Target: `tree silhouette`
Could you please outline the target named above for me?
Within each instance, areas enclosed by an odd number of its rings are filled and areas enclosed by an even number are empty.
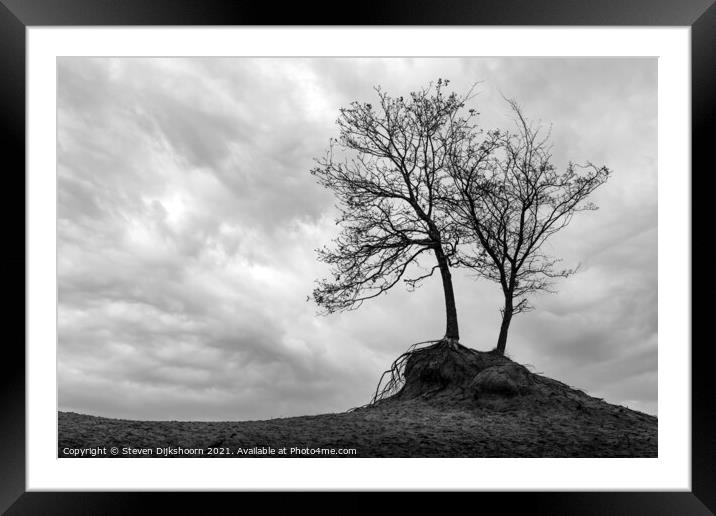
[[[325,156],[311,172],[322,186],[333,191],[338,200],[340,233],[330,246],[317,251],[321,261],[331,265],[331,278],[320,280],[313,293],[314,301],[327,312],[356,309],[365,301],[386,292],[402,279],[411,289],[438,270],[442,280],[446,311],[445,339],[450,343],[459,340],[458,320],[450,268],[454,263],[459,240],[456,226],[440,199],[449,177],[445,168],[453,148],[461,142],[455,140],[470,134],[471,119],[477,114],[471,110],[465,117],[460,113],[471,93],[461,95],[444,92],[450,81],[440,79],[435,83],[411,93],[408,98],[392,97],[377,86],[377,104],[352,102],[349,107],[340,109],[338,120],[339,137],[332,140]],[[435,260],[429,268],[420,268],[420,260],[432,254]]]
[[[507,100],[515,116],[516,128],[515,133],[492,131],[483,139],[473,132],[460,139],[460,145],[452,148],[449,164],[454,189],[443,199],[452,209],[448,211],[464,231],[470,245],[467,250],[461,249],[459,263],[477,271],[479,275],[499,283],[504,295],[501,326],[495,351],[504,355],[508,331],[513,315],[532,309],[528,301],[529,294],[538,291],[550,291],[554,279],[568,277],[577,269],[558,269],[559,260],[541,251],[548,238],[569,224],[575,212],[598,209],[594,204],[586,201],[587,197],[608,179],[610,172],[606,167],[598,167],[590,163],[583,165],[569,164],[564,172],[558,172],[551,161],[549,134],[529,124],[515,100]]]

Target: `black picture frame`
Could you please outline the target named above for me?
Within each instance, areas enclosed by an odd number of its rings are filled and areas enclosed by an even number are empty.
[[[690,26],[692,31],[692,182],[697,169],[703,177],[714,171],[708,152],[713,144],[707,130],[716,114],[716,7],[713,0],[511,0],[491,1],[457,0],[437,2],[401,0],[358,3],[350,14],[344,14],[335,6],[300,3],[280,5],[254,1],[197,0],[0,0],[0,96],[1,138],[5,160],[5,177],[15,183],[6,189],[2,209],[5,215],[6,248],[3,258],[6,281],[17,282],[16,293],[22,284],[21,302],[6,295],[5,328],[18,328],[25,312],[25,277],[17,272],[25,262],[25,228],[16,223],[19,213],[25,213],[25,29],[32,26],[143,25],[392,25]],[[586,492],[470,493],[470,504],[498,503],[502,512],[527,506],[532,514],[650,514],[659,515],[714,514],[716,510],[716,454],[713,394],[716,390],[709,339],[694,342],[672,342],[667,345],[692,346],[692,492]],[[91,493],[25,492],[25,349],[19,338],[7,339],[4,349],[4,371],[0,376],[2,399],[0,426],[0,510],[12,514],[130,514],[147,512],[149,498],[157,498],[165,511],[206,514],[240,496],[245,508],[247,493]],[[278,508],[286,502],[274,498],[261,500],[263,509]],[[356,500],[351,507],[375,510],[375,505]],[[692,216],[696,229],[702,219]],[[22,207],[15,206],[10,200],[18,200]],[[20,332],[24,343],[25,325]],[[298,493],[287,496],[303,499]]]

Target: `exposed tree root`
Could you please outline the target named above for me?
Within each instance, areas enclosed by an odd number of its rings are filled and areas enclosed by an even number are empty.
[[[407,351],[402,354],[392,363],[390,368],[383,373],[380,378],[373,397],[367,405],[373,405],[379,401],[386,399],[398,393],[403,387],[405,383],[405,374],[406,364],[413,354],[419,350],[442,344],[453,345],[452,338],[449,342],[446,338],[436,340],[432,340],[415,343],[410,346]]]
[[[473,400],[481,394],[487,393],[508,396],[523,394],[531,383],[531,373],[525,368],[500,354],[492,352],[481,352],[461,345],[457,340],[445,338],[420,342],[411,345],[408,350],[399,356],[381,376],[371,401],[361,408],[373,406],[389,400],[432,399],[447,403]]]

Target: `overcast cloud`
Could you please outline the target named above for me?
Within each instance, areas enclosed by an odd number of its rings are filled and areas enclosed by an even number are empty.
[[[444,327],[442,292],[437,276],[412,294],[400,287],[352,312],[320,318],[306,298],[327,268],[316,262],[314,249],[328,243],[336,233],[333,195],[318,186],[308,172],[333,135],[338,108],[353,100],[374,99],[373,85],[380,84],[391,94],[402,95],[442,76],[460,91],[481,80],[474,103],[486,128],[507,127],[511,119],[502,95],[517,98],[528,116],[551,124],[556,164],[590,161],[613,169],[613,177],[592,196],[601,210],[580,214],[550,244],[554,254],[582,267],[580,273],[558,283],[559,293],[534,297],[535,311],[514,318],[506,351],[514,360],[532,365],[535,370],[615,403],[656,414],[657,390],[657,63],[655,59],[227,59],[62,58],[58,60],[58,408],[104,416],[143,419],[245,420],[341,411],[367,402],[382,371],[413,342],[441,337]],[[493,348],[499,328],[500,287],[457,272],[455,284],[463,344],[482,350]]]

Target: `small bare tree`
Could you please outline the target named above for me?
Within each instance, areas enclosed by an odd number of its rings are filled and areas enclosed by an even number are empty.
[[[444,200],[451,208],[450,213],[466,234],[470,245],[467,251],[461,251],[459,261],[482,276],[499,283],[504,295],[501,326],[495,351],[504,355],[508,331],[513,315],[532,309],[528,301],[529,294],[539,291],[550,291],[554,279],[567,277],[577,270],[558,268],[560,260],[543,253],[543,246],[547,239],[568,225],[575,212],[598,209],[594,204],[586,201],[587,197],[608,179],[610,172],[606,167],[569,163],[564,172],[558,172],[552,163],[549,142],[550,135],[526,121],[517,102],[507,100],[514,114],[517,129],[514,133],[495,131],[489,132],[487,138],[479,138],[476,133],[471,133],[461,140],[461,145],[452,148],[449,167],[454,189]]]
[[[319,259],[331,265],[332,278],[319,281],[313,293],[314,301],[327,312],[356,309],[365,301],[386,292],[402,279],[412,289],[438,269],[441,275],[446,311],[445,339],[449,342],[459,341],[458,320],[450,268],[456,254],[458,238],[454,222],[442,209],[440,194],[448,177],[446,167],[450,150],[456,143],[452,136],[469,134],[459,128],[469,126],[473,111],[464,118],[460,112],[469,96],[444,92],[449,80],[439,81],[411,94],[407,98],[390,96],[379,88],[377,104],[354,102],[341,110],[338,118],[339,138],[333,139],[326,155],[311,172],[325,188],[332,190],[338,199],[340,234],[331,247],[318,250]],[[434,255],[435,262],[430,268],[409,267],[428,254]]]

